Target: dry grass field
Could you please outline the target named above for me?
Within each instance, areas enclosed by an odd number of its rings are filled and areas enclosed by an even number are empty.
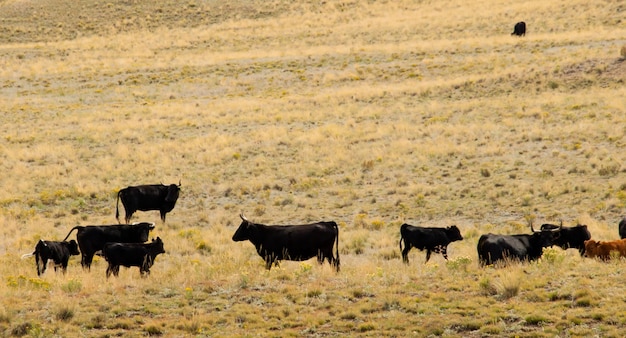
[[[530,233],[526,221],[588,225],[594,239],[618,239],[617,225],[626,207],[626,60],[626,4],[620,0],[341,1],[275,1],[0,0],[0,335],[35,337],[344,336],[545,337],[622,337],[626,329],[626,263],[622,260],[603,262],[580,257],[576,251],[550,247],[536,263],[480,268],[475,245],[481,233]],[[61,240],[74,225],[114,224],[116,191],[130,185],[180,182],[182,196],[164,224],[155,212],[137,212],[132,220],[156,222],[152,237],[161,236],[167,253],[158,257],[149,277],[141,279],[137,268],[121,269],[119,278],[105,278],[106,261],[97,258],[90,271],[82,271],[79,257],[72,258],[66,275],[49,270],[38,278],[33,258],[19,259],[41,239]],[[241,213],[262,224],[296,224],[331,219],[340,224],[341,272],[315,262],[285,262],[268,272],[251,243],[231,241]],[[465,239],[449,245],[449,262],[436,254],[424,265],[425,253],[413,249],[408,267],[402,263],[398,243],[401,223],[426,226],[458,225]],[[514,23],[523,19],[529,28],[525,37],[510,36]]]

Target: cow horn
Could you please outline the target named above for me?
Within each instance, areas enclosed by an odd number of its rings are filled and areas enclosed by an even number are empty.
[[[243,214],[242,212],[240,215],[240,218],[244,221],[248,222],[248,220]]]
[[[563,226],[563,221],[561,218],[560,223],[560,224],[558,228],[554,229],[551,230],[554,232],[556,232],[562,230]]]
[[[181,179],[179,179],[179,183],[178,185],[180,188],[181,184]]]
[[[537,232],[541,232],[539,231],[535,231],[532,224],[532,220],[529,220],[529,224],[531,229],[531,232],[535,233]]]

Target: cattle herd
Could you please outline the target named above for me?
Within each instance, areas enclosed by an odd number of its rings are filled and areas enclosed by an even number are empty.
[[[117,195],[115,216],[119,224],[119,203],[121,199],[125,211],[124,224],[77,226],[71,229],[63,241],[39,240],[33,253],[23,255],[22,258],[34,256],[38,275],[44,274],[49,260],[53,260],[55,272],[60,266],[62,272],[66,271],[70,255],[81,255],[81,264],[84,269],[90,269],[94,255],[102,255],[108,263],[106,276],[118,275],[120,266],[138,266],[141,276],[148,275],[157,255],[165,252],[162,240],[158,238],[147,244],[150,231],[155,227],[154,223],[145,222],[129,224],[132,215],[137,211],[159,210],[161,220],[165,222],[166,214],[174,209],[178,198],[181,183],[166,185],[160,184],[131,186],[121,189]],[[323,222],[301,225],[266,225],[251,222],[241,215],[242,222],[232,238],[235,242],[248,240],[253,244],[269,270],[281,260],[303,261],[315,257],[321,265],[326,259],[336,270],[340,271],[339,246],[339,231],[336,222]],[[488,265],[509,259],[524,260],[534,260],[540,257],[544,247],[555,245],[565,248],[577,248],[581,254],[608,260],[614,251],[626,257],[626,241],[600,242],[592,240],[586,226],[567,227],[544,224],[541,229],[530,234],[508,235],[485,234],[480,237],[477,247],[480,265]],[[421,227],[404,224],[400,228],[400,249],[404,263],[409,264],[408,253],[412,247],[426,251],[426,262],[430,260],[431,253],[441,253],[447,261],[447,247],[451,242],[463,240],[459,229],[455,225],[445,228]],[[520,37],[526,35],[526,23],[521,21],[516,23],[511,34]],[[626,238],[626,217],[619,224],[620,238]],[[76,240],[66,240],[77,229]]]
[[[102,255],[108,264],[105,276],[118,275],[120,266],[138,267],[142,277],[148,275],[157,255],[166,252],[160,236],[147,243],[150,231],[155,227],[155,223],[143,222],[127,224],[135,211],[159,210],[163,223],[167,213],[173,210],[179,195],[180,184],[131,186],[120,190],[117,196],[116,217],[119,223],[119,199],[126,210],[125,224],[74,226],[62,241],[41,240],[37,242],[34,252],[21,257],[35,256],[37,275],[44,274],[48,260],[53,260],[55,272],[59,266],[64,273],[71,255],[80,255],[83,269],[90,270],[94,255]],[[567,226],[550,224],[543,224],[539,230],[535,230],[529,221],[531,234],[504,235],[488,233],[480,236],[477,245],[478,260],[480,265],[504,265],[511,261],[532,261],[540,258],[544,248],[556,245],[565,250],[570,248],[577,249],[582,256],[607,260],[613,257],[626,257],[626,217],[619,222],[620,240],[608,241],[593,241],[586,225]],[[258,254],[264,260],[267,271],[282,260],[302,261],[315,257],[320,265],[326,260],[338,273],[340,269],[339,246],[339,229],[336,222],[330,221],[299,225],[267,225],[251,222],[241,213],[241,223],[231,239],[236,242],[248,240],[254,245]],[[413,226],[405,223],[400,226],[400,238],[399,245],[403,262],[409,264],[408,253],[413,247],[426,252],[426,263],[433,253],[441,253],[447,261],[447,247],[450,243],[463,240],[460,230],[454,225],[445,228]],[[76,240],[66,241],[76,229]]]
[[[163,242],[159,236],[148,244],[149,232],[155,227],[155,223],[141,222],[140,223],[126,224],[74,226],[62,241],[48,241],[40,240],[37,244],[33,253],[23,255],[22,258],[35,256],[38,276],[45,272],[48,260],[53,260],[55,272],[59,266],[64,273],[71,255],[81,255],[81,266],[89,271],[94,255],[102,255],[108,263],[106,274],[107,278],[112,274],[117,276],[120,266],[130,267],[134,266],[138,267],[142,276],[148,275],[157,255],[165,252]],[[163,223],[165,219],[165,214],[173,210],[179,195],[180,183],[167,186],[163,184],[132,186],[120,190],[117,196],[117,206],[121,200],[126,212],[125,221],[129,222],[132,215],[135,211],[159,210]],[[75,229],[76,231],[76,240],[66,241]],[[119,223],[119,209],[116,205],[116,217]]]

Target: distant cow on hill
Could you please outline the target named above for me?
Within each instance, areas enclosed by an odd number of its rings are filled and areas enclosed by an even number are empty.
[[[426,259],[425,264],[429,260],[432,252],[441,253],[446,260],[448,259],[447,254],[447,247],[451,242],[464,240],[457,226],[453,225],[446,228],[428,227],[420,227],[407,224],[402,224],[400,230],[401,235],[399,245],[402,252],[403,263],[409,264],[408,253],[412,247],[422,250],[426,250]],[[405,245],[404,250],[402,246],[403,241]]]
[[[165,252],[162,240],[158,237],[150,243],[106,243],[103,249],[103,255],[108,264],[106,275],[107,279],[111,274],[118,276],[120,266],[130,267],[134,266],[138,267],[142,277],[150,274],[150,269],[154,263],[156,256]]]
[[[143,223],[127,224],[104,225],[76,226],[70,230],[68,234],[64,240],[66,240],[74,230],[77,230],[76,238],[81,252],[81,265],[85,268],[90,269],[94,254],[103,249],[104,245],[109,242],[136,243],[141,243],[146,242],[149,238],[149,232],[155,227],[154,223],[141,222]]]
[[[611,253],[616,252],[617,257],[626,257],[626,239],[617,240],[609,241],[598,241],[590,239],[590,240],[585,241],[585,256],[592,258],[597,257],[602,260],[609,260],[611,257]]]
[[[249,240],[255,247],[258,253],[265,261],[265,266],[267,270],[271,269],[272,264],[277,264],[281,260],[304,261],[316,256],[319,264],[323,263],[326,258],[330,265],[335,267],[338,272],[340,268],[340,264],[338,248],[338,225],[334,222],[323,222],[301,225],[266,225],[251,222],[241,215],[242,222],[232,238],[233,242]],[[333,248],[336,243],[336,258],[333,254]]]
[[[121,200],[125,210],[125,222],[128,224],[134,212],[139,211],[159,210],[161,219],[165,223],[166,214],[174,208],[179,196],[180,188],[180,181],[179,184],[171,184],[167,186],[162,184],[148,185],[132,186],[122,189],[118,192],[116,206],[116,218],[119,224],[119,201]]]
[[[48,260],[53,260],[55,272],[58,266],[61,268],[63,273],[65,274],[70,256],[75,255],[80,255],[80,254],[76,240],[58,242],[60,241],[49,241],[39,240],[35,247],[35,251],[31,254],[22,255],[22,259],[34,255],[35,259],[38,277],[46,271]]]
[[[526,30],[526,25],[524,21],[522,21],[517,23],[516,23],[514,27],[514,31],[510,34],[513,35],[515,35],[521,37],[521,36],[525,36]]]

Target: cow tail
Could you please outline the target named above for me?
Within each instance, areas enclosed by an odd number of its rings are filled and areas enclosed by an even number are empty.
[[[117,195],[116,208],[116,212],[115,216],[118,221],[118,223],[120,222],[119,219],[119,203],[120,195],[122,192],[122,190],[120,190]]]
[[[74,230],[81,228],[83,228],[83,226],[78,225],[74,227],[73,227],[69,232],[63,241],[66,241],[67,239]]]
[[[34,256],[36,252],[32,252],[34,253],[28,253],[21,256],[21,259],[26,259],[26,258]]]
[[[340,269],[339,249],[339,231],[338,227],[336,223],[334,223],[334,227],[336,232],[336,271],[338,272]]]
[[[406,229],[406,224],[404,224],[401,226],[400,233],[399,248],[402,253],[402,249],[403,251],[402,243],[404,239],[403,234],[403,230]],[[405,244],[406,246],[406,243]]]

